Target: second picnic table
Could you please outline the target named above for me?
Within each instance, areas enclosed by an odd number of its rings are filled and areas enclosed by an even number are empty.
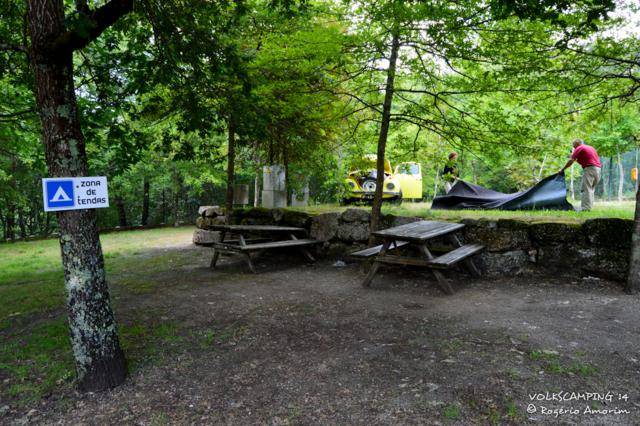
[[[448,294],[453,294],[453,289],[440,270],[448,268],[461,261],[472,275],[479,276],[480,272],[470,257],[485,248],[480,244],[471,244],[463,245],[455,233],[464,228],[465,224],[434,221],[419,221],[374,232],[372,234],[383,241],[382,245],[351,253],[351,257],[362,258],[376,256],[373,264],[362,284],[364,287],[368,287],[378,270],[380,264],[393,264],[419,266],[430,269],[442,290]],[[453,245],[454,249],[437,257],[433,255],[429,247],[429,242],[437,237],[443,237]],[[401,256],[390,253],[404,246],[414,247],[418,253],[418,257]]]
[[[254,225],[219,225],[210,225],[208,229],[221,232],[219,242],[215,242],[210,245],[213,247],[213,254],[210,267],[214,269],[221,253],[241,254],[245,259],[251,271],[255,273],[255,269],[251,259],[251,253],[280,248],[291,247],[299,247],[304,256],[311,261],[316,261],[306,247],[317,244],[318,241],[306,238],[298,238],[296,234],[306,236],[306,231],[304,228],[280,226]],[[230,239],[225,241],[225,237],[231,234],[235,235],[237,239]]]

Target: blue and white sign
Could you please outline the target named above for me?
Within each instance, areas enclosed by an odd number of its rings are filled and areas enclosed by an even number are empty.
[[[80,177],[48,178],[42,179],[44,207],[44,211],[56,211],[101,208],[109,207],[107,178],[103,176],[99,177]]]

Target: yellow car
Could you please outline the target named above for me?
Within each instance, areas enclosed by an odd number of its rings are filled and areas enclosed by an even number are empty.
[[[385,159],[384,169],[383,200],[397,203],[401,203],[403,199],[422,199],[422,184],[421,169],[419,164],[414,162],[402,163],[397,166],[394,173],[388,159]],[[376,165],[377,157],[374,155],[366,155],[358,165],[357,170],[351,171],[345,181],[347,192],[346,196],[342,200],[344,204],[363,202],[369,203],[373,201],[376,188],[376,175],[377,177]]]
[[[399,182],[402,192],[402,198],[416,201],[421,200],[423,196],[423,187],[421,171],[421,164],[414,162],[404,162],[396,166],[394,177]]]

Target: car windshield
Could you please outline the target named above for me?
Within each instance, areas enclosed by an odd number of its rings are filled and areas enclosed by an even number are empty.
[[[398,166],[398,174],[416,175],[420,174],[420,169],[418,164],[414,163],[403,163]]]

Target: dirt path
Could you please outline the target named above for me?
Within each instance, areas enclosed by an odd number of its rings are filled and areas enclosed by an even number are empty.
[[[491,424],[553,423],[578,424],[640,424],[640,309],[640,297],[624,295],[618,286],[598,280],[567,280],[536,277],[473,280],[465,276],[453,276],[458,293],[447,297],[437,290],[429,276],[411,271],[387,271],[377,277],[371,290],[359,286],[362,276],[357,265],[334,267],[330,261],[307,266],[293,254],[272,258],[273,267],[259,261],[259,275],[249,275],[242,265],[223,264],[215,273],[206,268],[208,252],[185,246],[172,249],[188,261],[171,273],[152,277],[158,282],[153,293],[130,297],[116,290],[116,309],[121,322],[140,314],[156,325],[167,322],[177,326],[176,333],[152,361],[133,371],[127,384],[111,392],[98,395],[76,395],[44,412],[32,413],[27,420],[40,423],[141,424],[214,424]],[[531,400],[562,391],[575,392],[574,399],[561,401]],[[556,416],[543,411],[561,408],[578,410]]]

